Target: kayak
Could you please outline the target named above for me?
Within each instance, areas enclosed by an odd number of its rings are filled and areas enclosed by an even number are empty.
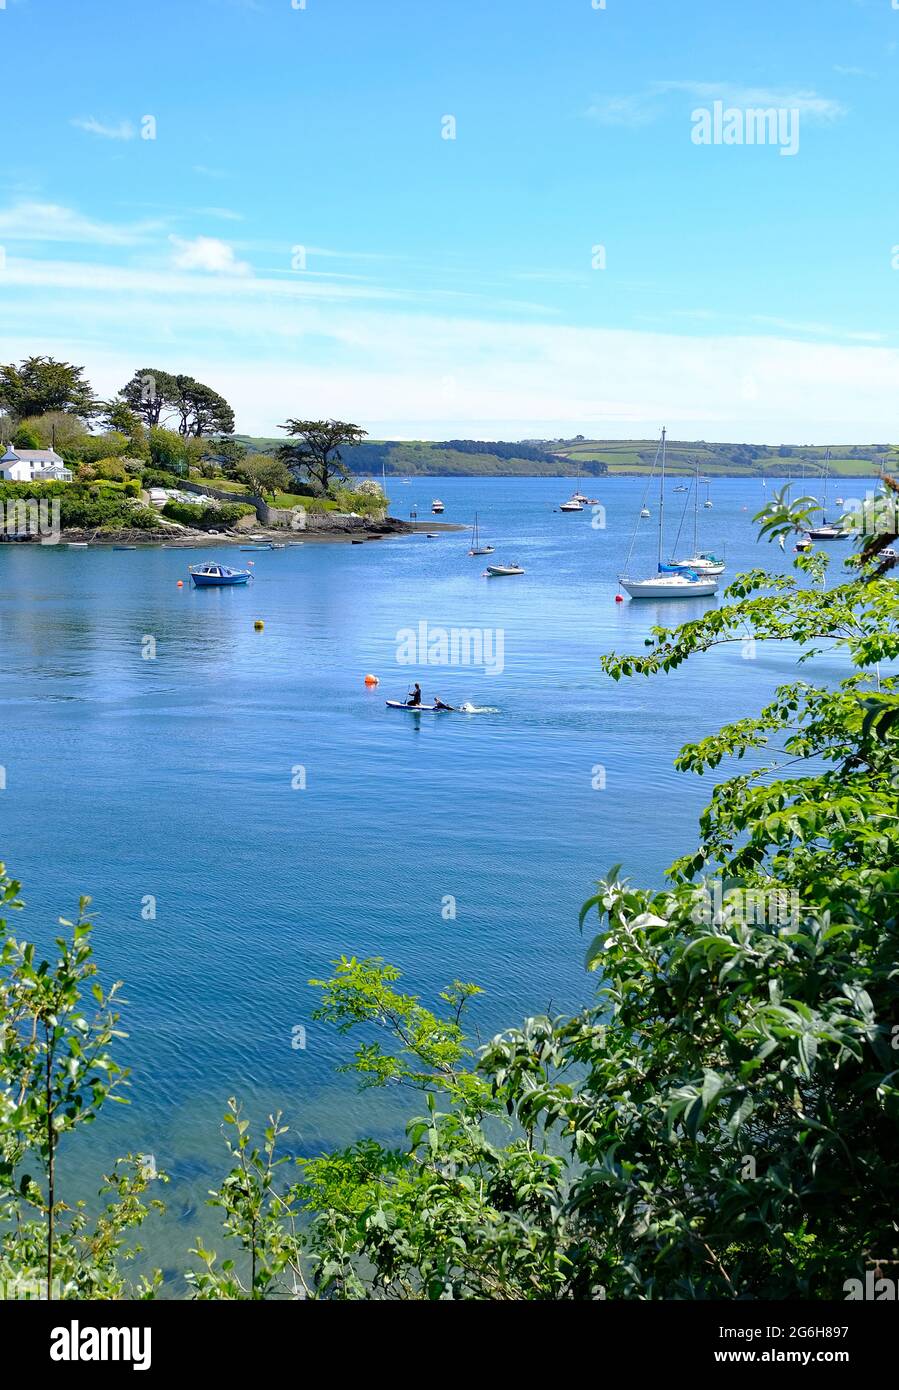
[[[453,712],[440,709],[434,705],[427,705],[423,704],[415,705],[409,705],[403,702],[389,700],[385,702],[388,708],[402,709],[411,712],[420,712],[424,711],[437,712]]]

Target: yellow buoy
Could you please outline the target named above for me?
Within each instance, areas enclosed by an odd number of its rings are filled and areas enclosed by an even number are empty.
[[[257,619],[254,623],[254,629],[257,631],[262,631],[264,628],[264,621]]]

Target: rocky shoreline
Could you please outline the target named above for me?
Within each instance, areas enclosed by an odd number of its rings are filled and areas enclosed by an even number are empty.
[[[132,528],[100,532],[90,529],[64,529],[57,543],[96,546],[119,546],[180,548],[239,547],[255,543],[269,542],[288,546],[311,543],[361,543],[423,532],[457,532],[469,529],[461,525],[442,522],[407,522],[388,517],[385,521],[344,520],[339,523],[314,525],[301,530],[290,530],[258,526],[249,531],[215,534],[171,525],[148,531]]]

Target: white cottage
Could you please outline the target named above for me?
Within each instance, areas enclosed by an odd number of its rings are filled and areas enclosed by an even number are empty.
[[[22,482],[59,480],[64,481],[71,481],[73,475],[62,459],[52,448],[35,450],[14,448],[10,445],[0,459],[0,476],[7,481]]]

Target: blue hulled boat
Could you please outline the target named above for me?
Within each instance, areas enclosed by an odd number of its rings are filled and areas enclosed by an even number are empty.
[[[250,571],[236,570],[215,562],[207,562],[201,565],[188,567],[194,585],[198,587],[221,586],[228,586],[246,584],[251,577]]]

